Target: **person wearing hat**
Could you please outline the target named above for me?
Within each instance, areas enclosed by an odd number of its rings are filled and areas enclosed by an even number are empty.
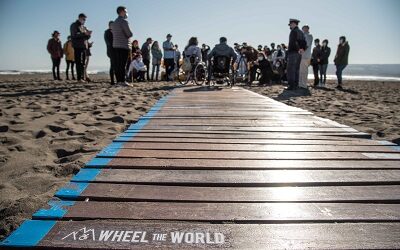
[[[84,77],[84,73],[86,58],[86,52],[88,48],[88,41],[91,36],[92,32],[87,29],[84,25],[87,17],[85,14],[81,13],[78,17],[78,20],[71,24],[70,29],[72,43],[74,50],[74,56],[76,65],[77,79],[79,82],[83,82]]]
[[[141,50],[143,61],[147,68],[146,73],[146,77],[147,81],[150,81],[150,61],[151,45],[153,42],[152,38],[147,38],[145,43],[142,44]]]
[[[74,50],[71,39],[71,36],[68,36],[68,40],[65,43],[63,47],[63,51],[66,57],[66,66],[67,64],[66,71],[66,80],[69,80],[69,69],[71,68],[72,81],[73,80],[75,80],[74,71],[74,66],[75,62],[74,58]]]
[[[171,41],[172,35],[170,34],[168,34],[166,38],[167,38],[167,40],[163,42],[164,58],[164,62],[166,73],[167,81],[170,81],[171,79],[170,75],[173,71],[175,66],[175,47],[173,43]]]
[[[110,68],[109,73],[111,82],[111,86],[115,84],[114,77],[115,74],[113,66],[113,49],[112,45],[113,43],[113,37],[111,29],[112,24],[114,23],[113,21],[109,21],[109,25],[108,23],[109,28],[104,32],[104,38],[106,45],[107,51],[107,55],[110,60]]]
[[[295,19],[290,19],[289,24],[291,31],[289,36],[289,40],[287,56],[287,79],[289,87],[288,86],[287,90],[296,90],[298,86],[299,82],[299,73],[301,58],[301,54],[304,53],[305,45],[305,40],[303,32],[298,28],[299,20]]]
[[[311,33],[310,35],[309,28],[310,30],[309,25],[304,25],[302,28],[306,42],[307,48],[302,54],[300,66],[299,77],[299,87],[305,89],[309,88],[308,87],[308,69],[311,64],[311,60],[313,37]]]
[[[123,6],[119,6],[116,11],[118,15],[111,27],[113,38],[113,53],[114,59],[113,58],[115,74],[118,86],[131,86],[126,81],[126,76],[128,60],[131,49],[131,44],[130,39],[133,35],[127,20],[128,16],[128,10]]]
[[[52,33],[52,38],[48,40],[47,49],[48,53],[51,55],[52,63],[52,67],[53,79],[56,80],[61,80],[60,75],[60,71],[59,66],[60,68],[61,59],[63,56],[63,51],[61,42],[59,38],[60,34],[57,30]]]

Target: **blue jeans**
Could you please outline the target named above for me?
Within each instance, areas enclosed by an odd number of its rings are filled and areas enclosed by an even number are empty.
[[[344,69],[345,69],[347,65],[336,65],[336,72],[338,83],[338,85],[342,85],[342,73]]]
[[[160,64],[153,64],[151,79],[153,82],[154,78],[154,73],[156,77],[156,81],[158,81],[158,79],[160,68]]]
[[[295,88],[298,86],[299,82],[299,72],[301,60],[302,55],[296,52],[289,52],[287,62],[287,78],[289,87]]]
[[[320,75],[320,82],[322,83],[326,83],[326,74],[328,66],[328,64],[322,64],[324,65],[319,65]]]

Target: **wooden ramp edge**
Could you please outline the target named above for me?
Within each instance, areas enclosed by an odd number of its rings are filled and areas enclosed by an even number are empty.
[[[156,103],[150,111],[129,127],[82,168],[68,184],[58,190],[46,206],[36,212],[0,244],[0,248],[71,249],[153,249],[157,248],[176,249],[220,248],[243,249],[400,249],[400,147],[390,142],[371,140],[371,136],[331,120],[319,117],[306,110],[290,106],[241,88],[224,88],[184,87],[175,89]]]

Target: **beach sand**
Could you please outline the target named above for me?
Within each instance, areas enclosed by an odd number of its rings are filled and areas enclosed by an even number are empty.
[[[283,85],[276,85],[265,87],[251,86],[250,90],[282,102],[286,104],[304,109],[312,112],[316,115],[321,117],[330,119],[349,126],[372,135],[374,139],[391,141],[400,144],[400,82],[357,81],[344,81],[344,91],[335,89],[336,84],[332,81],[328,81],[326,88],[310,88],[310,94],[303,94],[300,92],[284,91]]]
[[[121,87],[111,87],[107,82],[105,75],[99,77],[93,76],[94,83],[53,82],[50,75],[0,76],[0,240],[11,231],[15,229],[24,219],[29,219],[32,213],[41,207],[53,196],[57,189],[70,180],[71,176],[75,173],[100,150],[107,145],[130,124],[135,122],[153,106],[157,100],[166,94],[173,88],[174,84],[170,83],[135,83],[133,88]]]
[[[93,76],[94,83],[70,83],[49,81],[51,75],[15,75],[11,76],[0,76],[0,226],[0,240],[16,228],[23,220],[31,218],[31,214],[45,205],[59,187],[63,186],[81,167],[129,125],[135,122],[153,106],[157,100],[166,94],[175,86],[171,83],[136,83],[133,88],[110,87],[104,75]],[[294,96],[290,94],[282,94],[283,86],[276,85],[269,87],[252,87],[251,90],[281,101],[287,104],[309,110],[320,116],[328,118],[353,127],[361,131],[371,133],[379,139],[395,140],[400,138],[400,83],[360,82],[349,82],[344,85],[349,86],[347,91],[333,90],[333,85],[328,85],[329,89],[323,90],[311,90],[312,96]]]

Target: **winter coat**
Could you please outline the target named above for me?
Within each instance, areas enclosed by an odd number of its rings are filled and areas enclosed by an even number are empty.
[[[56,40],[55,38],[51,38],[48,42],[47,46],[47,50],[51,56],[51,58],[56,58],[54,59],[62,58],[63,56],[63,52],[62,45],[60,40]]]

